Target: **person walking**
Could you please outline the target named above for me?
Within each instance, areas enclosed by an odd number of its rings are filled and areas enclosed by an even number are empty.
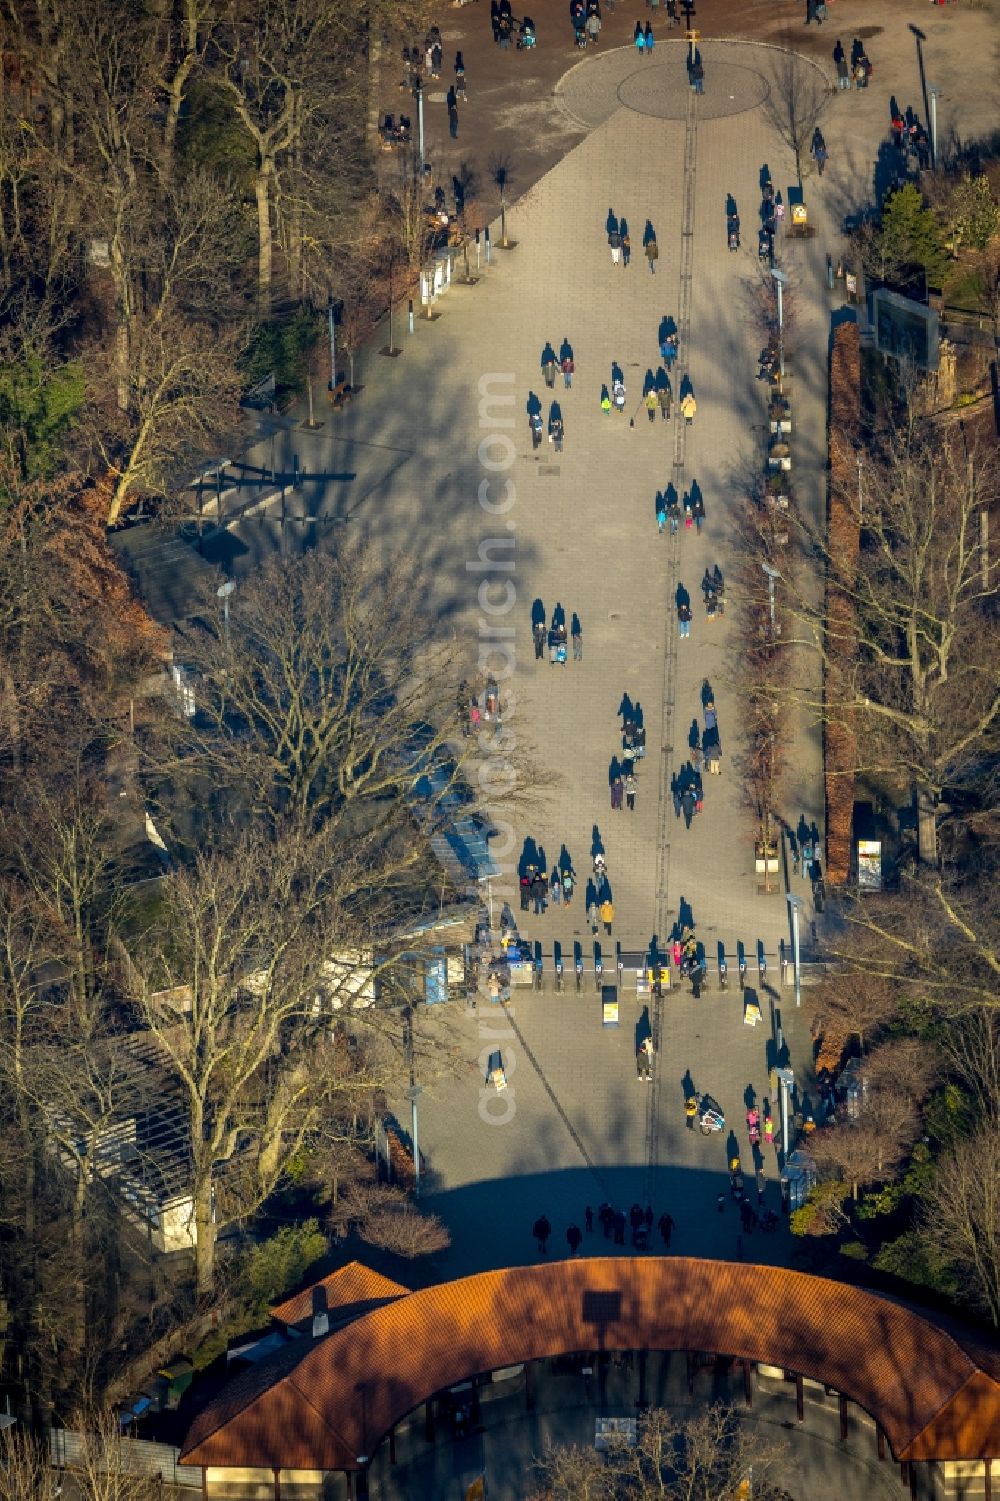
[[[637,786],[637,782],[634,774],[630,773],[624,780],[625,802],[629,811],[634,811],[636,806]]]
[[[679,634],[681,639],[687,638],[690,634],[690,627],[692,616],[690,605],[686,600],[682,600],[677,607],[677,613],[679,625]]]
[[[659,404],[659,400],[655,388],[651,387],[644,397],[644,403],[646,408],[648,419],[651,424],[655,423]]]
[[[668,374],[662,365],[657,370],[654,379],[654,384],[663,420],[669,419],[671,410],[672,392]]]
[[[545,384],[550,389],[554,387],[557,369],[557,362],[555,353],[550,342],[547,341],[541,354],[540,363]]]
[[[547,1242],[552,1232],[551,1224],[543,1213],[535,1222],[532,1228],[532,1232],[536,1239],[539,1253],[547,1254]]]
[[[655,44],[655,40],[652,28],[651,22],[647,20],[644,30],[644,39],[645,45],[644,49],[647,56],[652,54]]]
[[[608,231],[607,239],[611,254],[612,264],[617,265],[620,259],[622,239],[617,220],[613,220]]]
[[[578,1251],[583,1238],[580,1230],[576,1225],[571,1225],[566,1232],[566,1239],[569,1246],[571,1255],[575,1255]]]
[[[692,500],[692,513],[697,531],[700,535],[705,517],[705,509],[703,499],[699,490]]]
[[[682,813],[685,823],[686,829],[690,830],[692,821],[695,811],[695,806],[696,800],[693,788],[690,785],[686,785],[682,793],[681,800]]]
[[[659,254],[657,242],[654,235],[651,232],[644,243],[644,253],[649,264],[650,273],[655,274],[656,266],[656,262]]]
[[[701,58],[700,53],[696,53],[694,61],[691,65],[690,70],[691,85],[696,94],[701,95],[704,93],[704,67]]]
[[[656,503],[656,517],[658,532],[662,535],[665,529],[667,520],[666,501],[661,492],[657,492]]]
[[[617,771],[610,785],[610,802],[612,811],[618,811],[622,810],[623,790],[624,786],[622,777]]]
[[[594,1214],[591,1205],[585,1206],[585,1231],[592,1234],[594,1227]]]
[[[634,31],[633,42],[636,49],[642,54],[645,49],[645,33],[643,25],[640,21],[636,21]]]
[[[833,54],[837,73],[837,82],[838,90],[845,91],[850,89],[850,71],[847,58],[841,42],[838,38]]]
[[[682,398],[680,405],[680,410],[687,426],[691,426],[697,410],[696,400],[693,391],[689,389]]]
[[[650,1082],[650,1066],[652,1053],[651,1040],[647,1037],[638,1046],[636,1052],[636,1067],[637,1079],[641,1081]]]
[[[554,906],[560,906],[562,899],[562,884],[560,872],[556,866],[554,866],[551,873],[549,885],[550,885],[550,900]]]
[[[631,243],[626,221],[622,220],[622,256],[623,268],[627,268],[630,262],[631,256]]]
[[[583,639],[582,626],[578,614],[574,612],[571,624],[571,632],[573,659],[578,662],[583,660]]]
[[[554,445],[555,453],[562,453],[564,441],[564,424],[558,404],[553,403],[551,408],[548,426],[549,438]]]
[[[670,1249],[672,1234],[675,1227],[675,1222],[672,1216],[668,1212],[664,1212],[660,1217],[658,1221],[658,1227],[665,1249]]]
[[[667,513],[671,535],[677,534],[679,530],[680,520],[680,508],[676,493],[674,493],[668,498],[667,507]]]
[[[455,78],[455,88],[457,97],[464,102],[467,98],[465,66],[462,51],[457,51],[455,58],[454,66]]]
[[[564,387],[569,390],[572,386],[572,378],[575,370],[575,366],[571,350],[570,353],[561,355],[560,366],[564,381]],[[568,347],[564,342],[564,349]]]
[[[606,936],[611,936],[615,914],[613,904],[609,896],[606,896],[600,907],[600,917],[605,929]]]
[[[686,1129],[693,1131],[698,1112],[698,1101],[696,1096],[690,1094],[685,1101],[685,1119]]]
[[[824,137],[818,125],[814,129],[810,151],[816,163],[819,176],[822,177],[826,164],[828,153]]]
[[[626,1216],[622,1210],[617,1210],[614,1215],[614,1244],[624,1246],[625,1240]]]

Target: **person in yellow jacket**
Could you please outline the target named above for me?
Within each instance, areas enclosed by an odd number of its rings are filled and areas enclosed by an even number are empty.
[[[680,410],[688,427],[692,424],[697,408],[696,401],[693,392],[689,390],[684,396],[680,404]]]
[[[600,907],[600,916],[605,928],[606,935],[610,936],[612,932],[612,927],[615,915],[613,905],[610,898],[605,898]]]

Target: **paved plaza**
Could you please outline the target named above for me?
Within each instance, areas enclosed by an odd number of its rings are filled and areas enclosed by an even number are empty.
[[[789,934],[783,875],[774,894],[762,895],[733,757],[741,736],[731,663],[740,649],[731,618],[706,620],[699,585],[706,567],[732,568],[732,518],[741,476],[763,460],[764,387],[754,380],[760,337],[748,320],[746,286],[755,279],[760,170],[766,163],[787,204],[794,166],[764,109],[784,54],[767,45],[704,40],[705,96],[688,90],[683,42],[663,39],[652,60],[613,46],[568,66],[546,108],[560,114],[559,139],[579,141],[508,213],[512,250],[496,249],[473,287],[454,283],[411,336],[397,308],[393,336],[402,356],[384,357],[387,326],[360,359],[361,398],[308,433],[291,417],[266,422],[251,461],[305,477],[288,506],[304,542],[363,534],[381,549],[415,554],[427,572],[428,603],[468,660],[500,675],[507,731],[529,747],[545,771],[545,786],[526,804],[493,781],[490,804],[504,876],[492,894],[497,910],[506,890],[516,911],[516,863],[526,837],[544,847],[550,870],[564,846],[580,880],[574,904],[523,920],[524,936],[571,959],[575,942],[593,960],[583,898],[596,831],[607,857],[617,919],[603,952],[664,942],[686,903],[709,956],[763,943],[771,959]],[[510,1007],[448,1008],[467,1064],[458,1077],[424,1081],[419,1139],[429,1167],[425,1201],[446,1217],[454,1242],[430,1275],[444,1276],[532,1259],[531,1223],[544,1209],[562,1255],[565,1227],[604,1200],[671,1210],[679,1252],[786,1261],[794,1250],[786,1228],[739,1243],[735,1207],[715,1207],[731,1152],[747,1157],[745,1105],[771,1095],[768,1072],[776,1060],[775,1005],[779,1005],[801,1104],[811,1100],[810,1041],[788,991],[761,989],[762,1025],[746,1027],[734,974],[727,994],[674,989],[651,1015],[641,997],[623,995],[619,1028],[604,1029],[592,974],[581,994],[515,992]],[[852,315],[826,284],[826,256],[840,252],[844,217],[867,202],[891,93],[919,105],[919,77],[904,21],[897,16],[872,89],[833,97],[822,122],[831,158],[824,178],[805,181],[812,238],[777,245],[796,305],[788,352],[793,382],[797,504],[818,523],[825,507],[827,360],[832,320]],[[724,752],[722,777],[705,777],[705,805],[689,832],[675,817],[669,792],[708,678],[714,688]],[[797,723],[779,810],[788,824],[823,822],[820,728]],[[623,694],[641,704],[647,737],[635,812],[609,810],[608,761],[621,750],[618,710]],[[584,660],[558,667],[533,660],[530,613],[535,599],[581,617]],[[650,424],[639,406],[645,372],[658,366],[657,329],[665,316],[681,329],[673,418]],[[236,575],[279,544],[274,507],[224,536],[213,555]],[[955,56],[941,59],[942,131],[985,129],[995,102],[989,90],[959,100]],[[671,481],[681,496],[697,480],[706,502],[704,531],[658,536],[653,499]],[[532,452],[524,406],[530,390],[561,403],[566,450]],[[716,1096],[727,1111],[727,1132],[707,1139],[684,1129],[683,1098],[691,1084]],[[541,347],[568,338],[577,363],[572,390],[545,390],[539,365]],[[612,266],[604,228],[609,209],[629,220],[633,264]],[[598,401],[616,360],[629,387],[626,415],[603,415]],[[636,1081],[635,1042],[651,1026],[660,1046],[652,1084]],[[499,1046],[509,1075],[505,1099],[484,1095],[486,1059]],[[679,642],[674,602],[679,583],[690,592],[695,616],[690,638]],[[726,249],[726,194],[736,197],[744,231],[741,253]],[[677,414],[680,378],[692,381],[698,413],[688,429]],[[796,63],[828,75],[835,26],[823,28],[823,54]],[[640,242],[648,218],[661,252],[652,276]],[[986,41],[989,18],[962,15],[972,46]],[[791,880],[805,902],[804,949],[814,944],[808,884]],[[843,4],[845,46],[866,11]],[[765,1161],[770,1204],[778,1207],[774,1150]]]

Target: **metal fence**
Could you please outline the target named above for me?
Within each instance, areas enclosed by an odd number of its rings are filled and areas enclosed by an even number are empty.
[[[115,1463],[129,1474],[161,1480],[167,1485],[201,1491],[202,1480],[200,1468],[180,1465],[178,1461],[179,1450],[172,1446],[145,1440],[123,1438],[112,1450]],[[50,1431],[50,1462],[56,1468],[71,1469],[82,1465],[86,1459],[87,1435],[75,1431],[54,1429]],[[100,1441],[95,1441],[97,1455],[101,1452]]]

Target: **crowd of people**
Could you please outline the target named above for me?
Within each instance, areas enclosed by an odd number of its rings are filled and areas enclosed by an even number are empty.
[[[571,1256],[579,1252],[585,1234],[595,1234],[598,1227],[603,1231],[604,1238],[617,1246],[626,1246],[626,1230],[631,1230],[631,1243],[635,1249],[648,1249],[655,1223],[665,1250],[670,1248],[676,1221],[666,1209],[657,1218],[652,1207],[633,1203],[628,1212],[604,1201],[595,1212],[591,1205],[584,1206],[584,1230],[574,1223],[567,1227],[565,1237]],[[539,1254],[546,1255],[553,1228],[546,1214],[542,1213],[531,1226]]]

